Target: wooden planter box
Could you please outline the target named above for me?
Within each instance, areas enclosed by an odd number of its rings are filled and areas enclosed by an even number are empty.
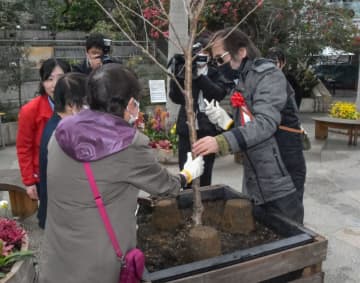
[[[282,236],[283,239],[244,250],[238,250],[228,254],[205,260],[198,261],[153,272],[149,274],[152,283],[165,282],[197,283],[244,282],[248,283],[255,282],[302,282],[324,282],[324,274],[321,269],[321,263],[325,260],[327,252],[327,240],[323,237],[285,218],[278,215],[268,215],[259,213],[255,219]],[[202,189],[201,193],[203,200],[225,200],[237,198],[245,198],[242,194],[226,186],[218,186]],[[183,191],[178,199],[178,204],[180,208],[187,208],[192,206],[192,192]],[[297,272],[297,280],[280,279],[279,276],[288,276],[293,272]]]

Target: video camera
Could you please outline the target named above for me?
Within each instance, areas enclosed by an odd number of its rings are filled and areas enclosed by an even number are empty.
[[[104,38],[103,41],[104,45],[102,49],[103,51],[103,55],[101,56],[95,57],[97,58],[101,58],[102,64],[112,63],[115,61],[110,57],[110,53],[112,41],[113,40]]]
[[[184,78],[185,70],[185,66],[184,68],[185,61],[184,54],[175,54],[170,60],[168,64],[168,68],[170,67],[171,72],[175,74],[176,76],[180,78]],[[193,70],[196,69],[196,65],[197,63],[201,63],[205,64],[209,62],[209,60],[208,55],[203,54],[199,54],[203,47],[201,43],[199,42],[192,46],[192,57],[194,58],[192,63],[193,67]]]

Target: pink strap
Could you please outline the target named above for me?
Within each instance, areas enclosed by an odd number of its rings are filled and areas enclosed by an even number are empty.
[[[86,174],[88,178],[88,181],[93,193],[94,199],[98,208],[99,213],[103,221],[106,230],[112,243],[112,244],[117,256],[120,258],[122,257],[122,253],[115,234],[102,199],[101,194],[100,196],[99,191],[96,183],[94,177],[90,164],[90,163],[87,162],[83,163],[83,164]]]

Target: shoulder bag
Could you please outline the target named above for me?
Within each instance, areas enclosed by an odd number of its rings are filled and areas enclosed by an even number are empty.
[[[143,253],[140,249],[136,248],[132,249],[123,256],[118,242],[114,231],[109,218],[101,196],[94,178],[90,163],[83,163],[83,164],[88,180],[90,186],[100,215],[103,221],[104,225],[112,244],[116,254],[118,258],[121,262],[121,268],[120,272],[119,283],[140,283],[144,270],[145,266],[145,258]]]

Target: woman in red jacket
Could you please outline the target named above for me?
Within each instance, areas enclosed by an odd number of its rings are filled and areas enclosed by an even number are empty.
[[[45,125],[53,113],[53,99],[54,89],[58,79],[65,73],[70,71],[70,67],[68,63],[59,59],[52,58],[44,61],[40,69],[40,76],[41,80],[40,85],[39,96],[36,97],[22,107],[19,113],[18,120],[18,130],[16,142],[17,155],[23,183],[26,187],[26,191],[29,197],[36,200],[38,199],[37,186],[39,182],[39,153],[41,136]]]

